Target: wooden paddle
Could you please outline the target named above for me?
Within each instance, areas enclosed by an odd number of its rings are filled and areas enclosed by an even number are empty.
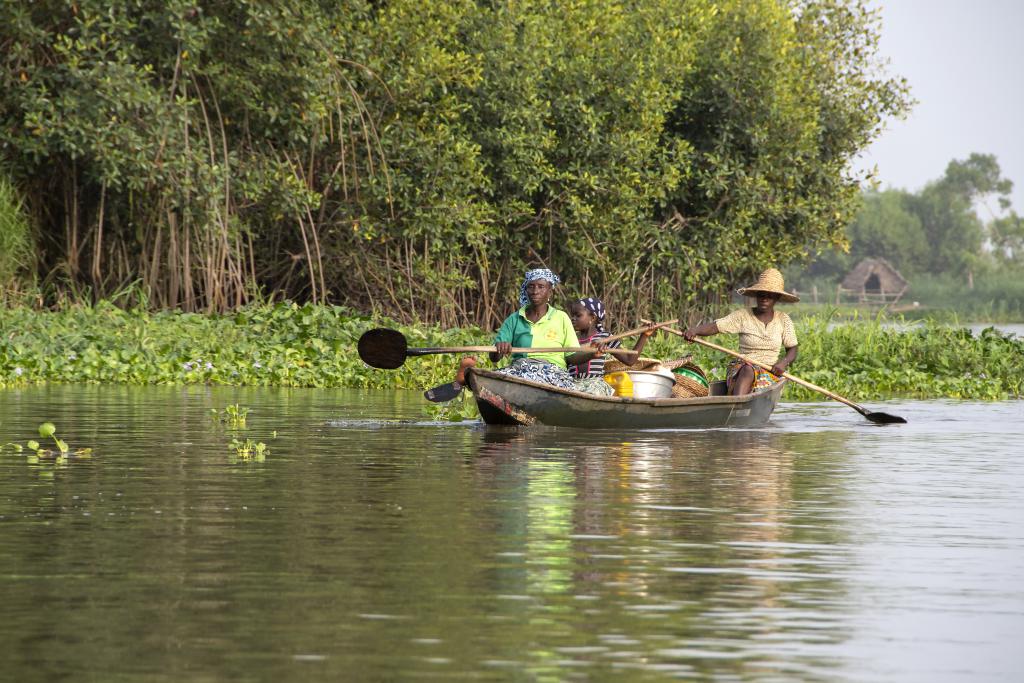
[[[433,387],[424,392],[424,397],[431,402],[439,403],[454,400],[462,392],[463,386],[458,380]],[[603,344],[612,341],[644,332],[652,327],[648,325],[600,340]],[[632,360],[625,360],[614,352],[619,350],[608,350],[612,355],[617,357],[628,365],[633,365],[636,361],[636,357],[631,356]],[[673,324],[678,321],[677,319],[657,324],[655,328]],[[637,352],[626,352],[634,355]]]
[[[906,423],[907,419],[882,412],[872,412],[853,402],[837,394],[787,373],[783,373],[782,377],[851,407],[873,423],[882,424]],[[753,365],[771,372],[771,367],[747,357],[735,351],[701,339],[696,337],[693,342],[735,357]],[[664,327],[667,332],[683,337],[683,332],[673,328]]]
[[[357,347],[360,358],[369,366],[381,369],[395,369],[403,365],[407,357],[437,354],[480,352],[496,352],[496,346],[431,347],[425,348],[410,348],[404,335],[399,331],[387,328],[376,328],[366,332],[360,337]],[[512,348],[511,353],[527,354],[588,351],[592,347],[576,347],[527,348]],[[635,362],[637,353],[624,349],[609,349],[608,353],[628,364]],[[651,326],[647,326],[599,340],[606,343],[646,331]],[[660,324],[661,326],[673,324],[675,320]]]

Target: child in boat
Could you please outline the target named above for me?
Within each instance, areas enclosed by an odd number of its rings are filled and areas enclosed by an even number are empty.
[[[580,346],[592,345],[598,348],[598,354],[587,360],[574,365],[569,365],[567,370],[574,379],[594,378],[603,378],[605,361],[605,349],[622,347],[619,339],[604,345],[601,340],[613,335],[603,327],[606,313],[603,303],[597,298],[590,297],[580,299],[570,306],[569,313]],[[633,350],[639,355],[648,339],[653,333],[653,329],[642,333]]]
[[[759,366],[737,359],[731,361],[727,369],[727,383],[730,395],[747,394],[775,383],[797,357],[798,343],[793,323],[787,314],[773,309],[778,301],[793,303],[800,301],[797,296],[785,291],[783,276],[777,269],[770,268],[762,272],[755,284],[738,290],[739,294],[755,297],[756,306],[737,310],[713,322],[691,327],[684,331],[683,336],[691,341],[697,336],[710,336],[721,332],[739,334],[740,353],[771,368],[770,372]],[[787,351],[783,359],[779,361],[780,347]]]

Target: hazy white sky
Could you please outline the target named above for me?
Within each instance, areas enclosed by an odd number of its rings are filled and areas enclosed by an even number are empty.
[[[941,177],[949,160],[966,158],[973,152],[995,154],[1005,177],[1014,182],[1013,205],[1018,213],[1024,213],[1024,0],[869,0],[869,5],[882,10],[880,54],[890,60],[889,72],[906,78],[918,103],[906,119],[888,122],[887,128],[859,161],[859,168],[877,167],[882,187],[895,187],[916,191],[929,181]]]

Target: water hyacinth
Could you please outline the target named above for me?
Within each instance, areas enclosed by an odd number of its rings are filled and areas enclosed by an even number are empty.
[[[374,370],[361,363],[355,347],[360,334],[378,325],[402,330],[412,346],[464,346],[490,342],[494,332],[477,329],[444,330],[426,326],[401,326],[391,321],[360,316],[342,308],[285,303],[247,307],[228,315],[189,315],[171,311],[126,311],[103,302],[91,307],[73,307],[60,311],[36,311],[24,308],[0,309],[0,386],[38,382],[146,384],[212,384],[248,386],[342,387],[420,389],[450,381],[457,356],[439,355],[411,359],[395,371]],[[933,323],[895,330],[880,319],[838,325],[827,315],[795,315],[801,354],[791,370],[796,376],[860,401],[898,396],[996,399],[1024,396],[1024,341],[988,329],[977,336],[960,328]],[[668,360],[692,353],[697,364],[719,379],[727,366],[721,354],[666,335],[655,335],[644,354]],[[785,390],[784,400],[821,400],[819,395],[793,385]],[[735,338],[722,334],[713,341],[735,349]]]

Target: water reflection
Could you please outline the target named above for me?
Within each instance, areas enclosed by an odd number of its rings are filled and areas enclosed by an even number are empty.
[[[598,629],[600,645],[581,644],[576,633],[561,635],[556,628],[518,664],[538,675],[557,670],[548,666],[635,667],[652,672],[696,673],[729,669],[738,674],[807,671],[829,664],[801,650],[801,643],[840,642],[846,633],[828,607],[845,601],[844,573],[851,566],[845,549],[844,502],[839,483],[815,471],[811,488],[794,463],[795,454],[833,460],[841,457],[849,434],[808,435],[766,431],[636,434],[625,440],[606,435],[508,429],[484,432],[475,466],[478,484],[502,502],[502,523],[492,531],[507,542],[496,555],[506,568],[496,589],[502,598],[519,604],[519,619],[541,624],[568,621]],[[760,647],[785,647],[779,657],[760,651]],[[821,472],[841,477],[842,467],[826,466]],[[811,491],[810,500],[796,495]]]
[[[60,465],[0,455],[0,580],[4,585],[0,645],[8,671],[60,678],[183,680],[191,678],[520,678],[528,680],[689,677],[706,680],[829,680],[840,671],[878,680],[907,678],[917,662],[901,662],[893,647],[884,663],[865,658],[862,653],[914,638],[871,619],[878,605],[888,605],[893,624],[920,610],[921,590],[928,596],[931,623],[957,619],[967,605],[978,615],[997,603],[1007,619],[1024,614],[1021,527],[1006,524],[1006,515],[1024,516],[1012,484],[1024,484],[1024,469],[995,429],[1023,418],[1017,405],[958,404],[930,423],[939,404],[907,403],[911,424],[887,431],[859,424],[840,407],[782,406],[773,424],[760,430],[622,432],[502,428],[425,421],[416,395],[216,389],[53,387],[0,394],[0,440],[25,439],[46,418],[73,444],[94,447],[94,458]],[[983,652],[967,669],[997,674],[1011,670],[992,651],[1009,641],[993,635],[984,647],[928,640],[934,651]],[[263,463],[233,461],[228,443],[235,437],[265,440],[272,450]],[[208,414],[231,403],[250,407],[248,430],[233,435]],[[985,580],[1000,592],[973,587],[961,569],[991,558]],[[938,589],[916,577],[921,564],[950,583]],[[963,443],[984,444],[985,460],[968,458]],[[905,564],[899,575],[884,571],[888,563]]]

